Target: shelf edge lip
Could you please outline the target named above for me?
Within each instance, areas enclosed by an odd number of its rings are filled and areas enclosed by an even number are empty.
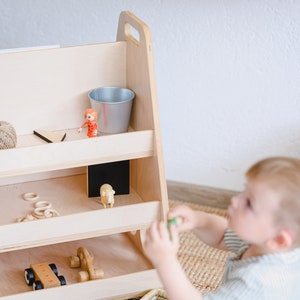
[[[0,226],[0,235],[5,237],[9,236],[10,242],[1,241],[0,253],[48,245],[55,243],[60,243],[73,241],[82,239],[133,231],[148,228],[151,223],[159,216],[159,211],[160,201],[150,201],[141,203],[126,205],[109,209],[102,209],[52,218],[22,223],[13,223]],[[37,222],[39,222],[39,232],[45,230],[45,235],[41,234],[34,238],[31,233],[35,230],[37,235],[36,228]],[[106,221],[106,227],[101,227],[100,220],[104,218],[112,220],[108,225]],[[131,218],[121,219],[123,215],[130,215],[131,210],[135,210],[135,214],[131,214]],[[17,242],[21,237],[17,235],[21,226],[22,228],[22,242]],[[58,232],[66,224],[73,224],[68,226],[62,234]],[[82,224],[74,234],[74,223]],[[52,232],[46,231],[48,227],[54,228]],[[89,221],[92,225],[85,224]],[[27,237],[23,232],[28,232]],[[49,237],[44,239],[44,235]],[[15,238],[13,235],[15,232]]]
[[[135,131],[112,135],[109,135],[97,138],[69,141],[58,143],[44,144],[36,146],[0,150],[0,156],[2,163],[0,173],[0,178],[30,174],[77,167],[129,159],[135,159],[153,156],[154,152],[154,130],[144,130],[140,131]],[[63,151],[65,155],[59,155]],[[117,146],[122,144],[122,148]]]
[[[61,286],[48,289],[44,289],[37,291],[31,291],[0,297],[4,300],[27,300],[29,296],[33,300],[47,299],[51,297],[54,299],[68,299],[79,300],[84,299],[88,300],[101,299],[114,299],[117,297],[127,297],[139,293],[144,293],[149,290],[156,288],[161,288],[162,284],[155,269],[147,269],[149,270],[140,271],[96,280],[92,280],[84,282]],[[129,282],[135,282],[131,285],[127,284]],[[114,288],[116,285],[118,289]]]

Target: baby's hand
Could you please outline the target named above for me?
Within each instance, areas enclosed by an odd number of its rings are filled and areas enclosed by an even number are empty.
[[[172,241],[171,227],[174,226],[176,227],[182,223],[182,219],[179,217],[176,218],[175,216],[174,218],[170,219],[167,224],[167,227],[170,233],[170,238]]]
[[[145,253],[152,263],[156,267],[164,262],[165,260],[173,258],[175,259],[179,246],[179,238],[175,226],[171,226],[169,231],[164,222],[157,222],[159,221],[153,223],[147,231],[144,246]],[[170,238],[170,233],[172,236],[172,241]]]
[[[176,219],[176,227],[178,232],[188,231],[194,229],[196,226],[197,222],[195,213],[192,209],[187,206],[183,205],[179,205],[172,209],[168,214],[168,219],[174,223]]]
[[[170,231],[170,227],[174,225],[175,226],[177,226],[181,224],[182,223],[182,219],[179,217],[175,217],[173,218],[168,220],[167,226]]]

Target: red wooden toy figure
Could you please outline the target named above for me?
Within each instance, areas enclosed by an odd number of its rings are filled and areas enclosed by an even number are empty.
[[[87,121],[83,123],[79,129],[78,128],[78,132],[81,132],[84,127],[87,126],[88,126],[87,136],[90,137],[97,137],[97,134],[98,126],[96,122],[97,118],[98,118],[98,114],[95,110],[91,109],[86,109],[84,113],[84,118],[88,120]]]

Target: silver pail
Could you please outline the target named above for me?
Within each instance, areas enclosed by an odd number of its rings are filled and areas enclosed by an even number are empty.
[[[93,90],[89,92],[88,97],[89,97],[92,109],[96,110],[98,114],[97,124],[99,133],[108,134],[127,132],[129,124],[132,105],[133,100],[135,96],[135,93],[129,89],[120,87],[100,87]]]

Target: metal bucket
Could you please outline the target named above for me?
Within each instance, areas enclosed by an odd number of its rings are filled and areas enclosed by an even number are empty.
[[[129,89],[120,87],[102,87],[91,90],[88,95],[91,105],[92,109],[96,110],[98,114],[97,125],[98,123],[98,130],[100,133],[107,134],[119,133],[126,132],[128,129],[130,118],[132,103],[135,96],[135,93]]]

